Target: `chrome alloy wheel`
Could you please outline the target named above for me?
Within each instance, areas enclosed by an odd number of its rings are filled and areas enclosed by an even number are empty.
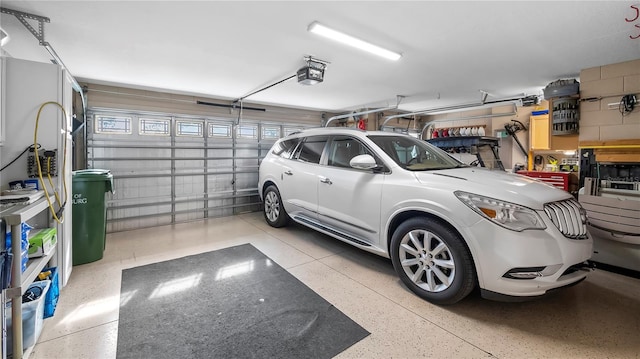
[[[410,230],[402,239],[399,248],[399,257],[401,265],[408,278],[416,285],[422,289],[429,292],[440,292],[446,290],[452,283],[455,277],[455,265],[451,251],[444,241],[434,233],[421,229]]]
[[[273,222],[277,221],[280,215],[280,202],[277,193],[274,191],[270,191],[265,195],[264,206],[264,210],[265,214],[269,221]]]

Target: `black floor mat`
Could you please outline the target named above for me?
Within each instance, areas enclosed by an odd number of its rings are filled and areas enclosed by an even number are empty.
[[[118,331],[117,358],[331,358],[370,334],[250,244],[238,246],[125,270],[122,274],[121,301]]]

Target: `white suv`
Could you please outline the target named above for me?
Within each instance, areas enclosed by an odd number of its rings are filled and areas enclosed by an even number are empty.
[[[453,304],[466,296],[478,285],[484,298],[510,300],[543,295],[550,290],[574,284],[586,278],[593,241],[587,231],[585,211],[569,193],[528,177],[464,165],[433,145],[406,135],[387,132],[368,132],[346,128],[318,128],[295,133],[277,141],[259,166],[259,192],[264,204],[264,218],[273,227],[283,227],[290,219],[367,251],[391,258],[394,268],[407,287],[426,300],[439,304]]]

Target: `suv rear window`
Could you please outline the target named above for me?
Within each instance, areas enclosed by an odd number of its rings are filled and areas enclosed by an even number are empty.
[[[290,158],[291,154],[295,148],[300,139],[296,138],[294,139],[284,140],[279,142],[275,144],[272,150],[272,153],[281,157],[286,158]]]
[[[312,137],[307,137],[299,148],[297,152],[297,158],[303,161],[313,163],[320,163],[321,156],[328,138],[327,136],[310,136]]]

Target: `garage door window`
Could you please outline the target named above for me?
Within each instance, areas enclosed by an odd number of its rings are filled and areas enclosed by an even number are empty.
[[[237,129],[238,138],[244,138],[257,139],[258,137],[258,130],[257,125],[239,125]]]
[[[95,133],[112,134],[132,134],[131,129],[132,117],[122,117],[100,116],[96,116],[95,121]]]
[[[262,138],[265,139],[273,139],[275,140],[280,138],[280,127],[264,126],[262,128]]]
[[[140,118],[139,123],[139,133],[142,135],[153,135],[170,136],[170,120],[156,119]]]
[[[231,136],[231,125],[219,124],[210,123],[208,127],[209,128],[208,132],[208,136],[211,137],[219,137],[230,138]]]
[[[180,120],[176,122],[176,133],[178,136],[203,137],[203,122],[184,121]]]

